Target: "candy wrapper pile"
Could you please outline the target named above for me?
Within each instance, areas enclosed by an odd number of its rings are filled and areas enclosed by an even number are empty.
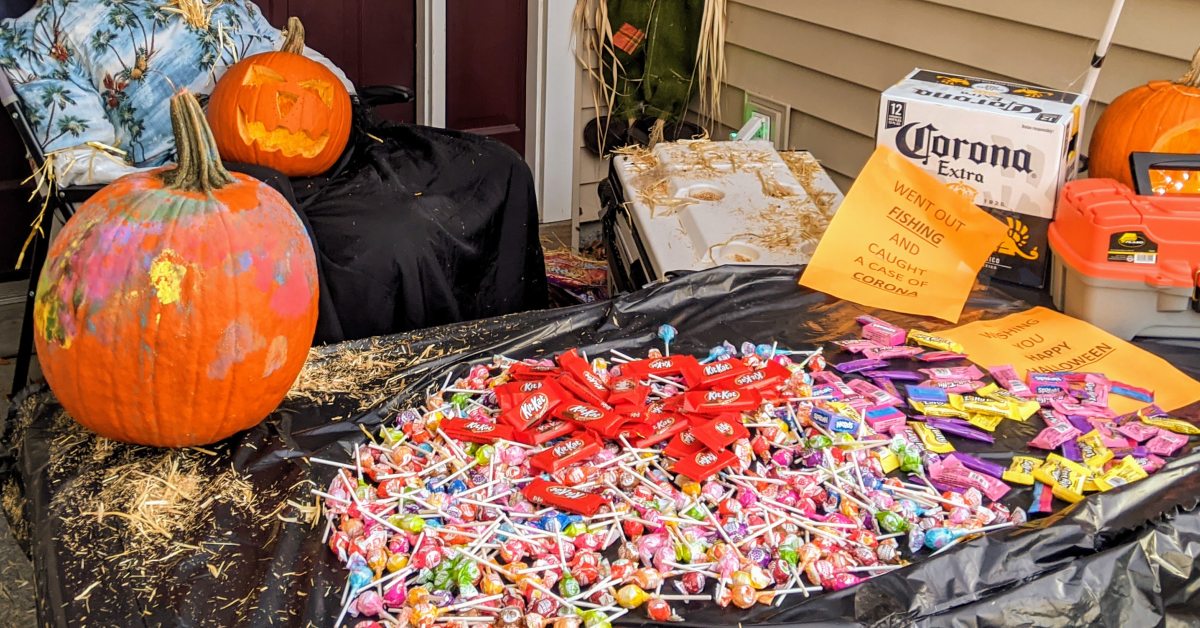
[[[359,628],[449,625],[600,628],[633,611],[656,621],[680,621],[691,604],[746,608],[848,587],[986,532],[1021,524],[1027,513],[1000,503],[1014,483],[1035,486],[1031,511],[1048,511],[1053,497],[1069,502],[1146,477],[1182,448],[1198,429],[1155,408],[1152,393],[1093,373],[1019,374],[1011,367],[978,368],[949,340],[862,316],[862,337],[834,343],[837,351],[797,351],[761,344],[715,346],[706,358],[669,354],[674,328],[660,328],[666,351],[651,348],[643,359],[615,351],[604,359],[569,350],[551,359],[516,361],[503,356],[447,374],[441,389],[428,388],[423,407],[406,409],[347,462],[310,459],[339,469],[327,491],[313,491],[324,501],[327,545],[349,571],[337,624],[351,622]],[[988,442],[1005,421],[1044,421],[1045,429],[1029,444],[1046,456],[1015,455],[1008,467],[954,450],[955,438]],[[1121,417],[1107,407],[1112,394],[1141,399],[1147,408]],[[893,359],[920,365],[912,371],[893,368]]]

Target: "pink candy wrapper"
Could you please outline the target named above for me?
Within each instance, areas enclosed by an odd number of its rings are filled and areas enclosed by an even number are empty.
[[[1029,446],[1046,450],[1052,450],[1056,449],[1066,442],[1081,435],[1080,431],[1068,423],[1057,424],[1050,426],[1042,430],[1033,440],[1029,441]]]
[[[1094,405],[1104,408],[1108,407],[1108,397],[1111,385],[1107,378],[1102,375],[1088,373],[1081,382],[1073,382],[1071,387],[1070,392],[1084,404]]]
[[[923,351],[920,347],[906,346],[884,346],[882,347],[870,347],[863,350],[864,357],[872,359],[886,359],[909,358],[919,354]]]
[[[983,375],[979,368],[973,365],[968,366],[946,367],[936,367],[920,369],[921,372],[927,375],[929,379],[938,381],[949,380],[969,380],[973,381],[982,379]]]
[[[1063,414],[1090,417],[1113,418],[1117,416],[1112,410],[1105,408],[1071,402],[1066,400],[1053,400],[1051,404],[1054,410]]]
[[[866,422],[874,429],[878,432],[886,433],[891,435],[903,430],[906,425],[906,417],[904,413],[891,406],[875,406],[867,409],[863,412]]]
[[[876,405],[886,405],[893,406],[903,404],[903,400],[864,380],[858,379],[853,379],[846,384],[855,392],[870,400]]]
[[[1014,367],[1010,365],[1001,365],[999,366],[989,367],[988,371],[998,384],[1006,389],[1011,393],[1022,398],[1031,398],[1034,396],[1032,391],[1020,377]]]
[[[853,339],[849,340],[841,340],[835,341],[832,343],[852,353],[860,353],[868,347],[878,347],[883,346],[873,341],[865,339]]]
[[[1159,429],[1158,434],[1146,443],[1145,446],[1152,454],[1163,456],[1172,456],[1187,443],[1188,437],[1185,435]]]
[[[1134,456],[1137,462],[1146,472],[1151,474],[1155,472],[1165,465],[1165,460],[1153,454],[1149,454],[1144,458]]]
[[[868,339],[883,345],[892,346],[904,345],[907,337],[907,330],[903,329],[870,315],[863,315],[856,318],[857,322],[864,325],[862,332],[863,338]]]
[[[955,458],[947,457],[939,464],[930,465],[930,479],[946,484],[966,488],[977,488],[993,501],[998,501],[1010,490],[1009,486],[1000,480],[982,473],[967,468],[962,462]]]
[[[928,380],[919,384],[924,387],[929,387],[938,388],[950,393],[964,394],[972,392],[984,386],[984,382],[980,381],[958,380]]]

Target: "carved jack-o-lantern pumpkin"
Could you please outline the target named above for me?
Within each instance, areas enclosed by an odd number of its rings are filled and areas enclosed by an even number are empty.
[[[253,55],[230,67],[215,87],[209,101],[207,116],[223,159],[271,167],[289,176],[313,176],[327,171],[340,156],[349,138],[351,110],[348,92],[335,75],[325,66],[302,56],[304,31],[298,18],[290,18],[286,38],[281,51]]]

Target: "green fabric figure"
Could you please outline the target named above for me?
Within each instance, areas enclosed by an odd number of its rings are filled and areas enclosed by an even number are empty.
[[[686,112],[691,98],[701,20],[703,15],[705,0],[656,0],[647,35],[645,70],[643,77],[642,92],[646,114],[656,118],[655,131],[651,136],[651,145],[662,138],[662,128],[665,122],[679,121]]]
[[[600,67],[595,75],[600,84],[598,108],[608,105],[611,118],[632,125],[639,117],[646,116],[656,119],[648,140],[651,145],[662,140],[666,123],[683,121],[694,94],[699,93],[703,112],[712,118],[724,73],[723,47],[724,41],[725,0],[577,0],[575,20],[577,34],[591,52],[599,55]],[[578,55],[582,64],[588,68],[586,55]],[[587,27],[596,23],[595,32]],[[697,76],[698,69],[707,76]]]
[[[602,71],[615,93],[612,114],[619,119],[627,121],[631,124],[640,115],[642,107],[642,82],[645,71],[646,53],[646,32],[650,22],[651,12],[656,2],[644,0],[608,0],[608,18],[612,31],[611,47],[605,50],[610,53],[602,62]]]

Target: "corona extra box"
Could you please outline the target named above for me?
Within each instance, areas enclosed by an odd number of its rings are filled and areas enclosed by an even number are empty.
[[[1009,225],[1008,237],[986,263],[985,271],[996,278],[1038,288],[1044,286],[1048,265],[1047,232],[1062,185],[1074,175],[1077,162],[1076,143],[1079,113],[1085,99],[1080,95],[1024,85],[918,69],[882,93],[876,142],[894,149]]]

